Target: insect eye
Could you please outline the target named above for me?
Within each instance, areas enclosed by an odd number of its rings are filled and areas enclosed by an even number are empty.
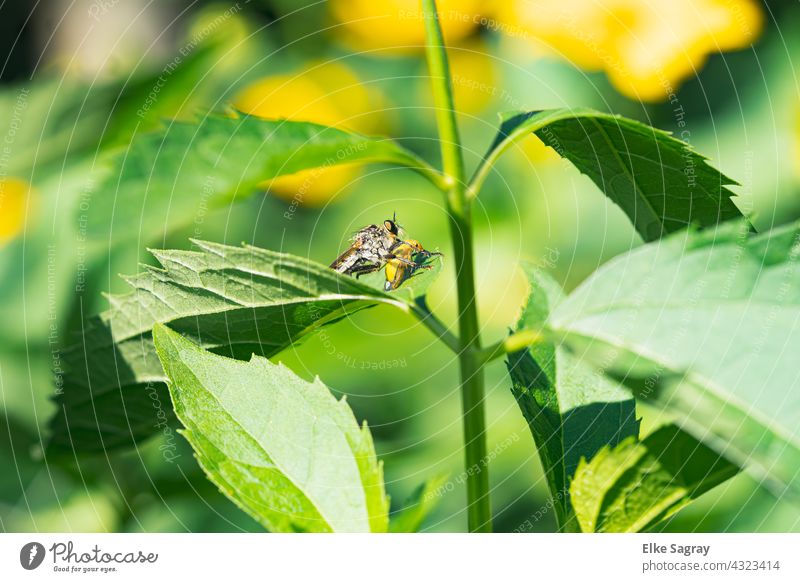
[[[390,220],[386,220],[384,223],[384,228],[392,234],[397,235],[398,233],[398,228],[395,222],[394,222]]]

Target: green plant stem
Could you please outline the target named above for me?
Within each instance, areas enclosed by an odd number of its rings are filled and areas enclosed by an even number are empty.
[[[483,362],[479,356],[481,348],[475,291],[473,243],[470,202],[467,198],[463,159],[455,111],[447,56],[434,0],[421,0],[426,32],[426,54],[429,67],[442,155],[443,171],[450,184],[447,198],[457,282],[459,338],[459,357],[468,502],[468,527],[471,532],[491,532],[491,513],[486,441]]]
[[[418,165],[409,167],[427,179],[437,188],[446,193],[450,188],[451,182],[447,177],[437,170],[428,165],[423,162],[419,162]]]
[[[446,325],[437,318],[430,310],[425,300],[425,295],[416,299],[415,306],[412,311],[423,324],[427,327],[444,343],[457,355],[461,350],[461,344],[459,339],[450,332]]]
[[[475,295],[471,224],[469,214],[462,216],[454,215],[451,208],[451,220],[454,250],[454,259],[457,271],[457,289],[459,316],[459,333],[461,344],[459,355],[462,401],[463,427],[467,476],[469,531],[474,532],[491,532],[491,509],[490,505],[485,420],[483,361],[477,355],[481,348]]]

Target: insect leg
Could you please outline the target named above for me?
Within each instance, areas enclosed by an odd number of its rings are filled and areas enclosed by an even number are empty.
[[[362,275],[368,274],[379,270],[383,265],[380,263],[363,263],[365,264],[358,265],[352,268],[349,272],[350,275],[355,275],[357,279]]]
[[[390,257],[392,260],[396,260],[401,263],[409,267],[414,268],[418,267],[419,265],[415,262],[406,258],[394,255]]]

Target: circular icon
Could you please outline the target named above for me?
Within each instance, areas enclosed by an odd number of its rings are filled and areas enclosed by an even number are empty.
[[[29,542],[23,546],[20,552],[20,562],[23,568],[27,570],[32,570],[41,565],[45,557],[45,549],[43,545],[37,542]]]

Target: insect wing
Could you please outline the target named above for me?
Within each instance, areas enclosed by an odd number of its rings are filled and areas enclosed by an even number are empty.
[[[363,242],[361,238],[357,237],[351,245],[335,260],[330,264],[330,268],[344,274],[353,266],[357,263],[360,257],[360,252]]]

